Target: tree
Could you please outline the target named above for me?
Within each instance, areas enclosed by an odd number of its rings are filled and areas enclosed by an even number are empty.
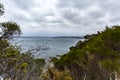
[[[120,79],[116,76],[119,75],[120,75],[120,26],[116,25],[111,28],[107,27],[106,28],[104,31],[97,33],[99,34],[94,34],[90,36],[86,36],[90,38],[86,38],[88,39],[82,42],[78,42],[78,43],[75,47],[71,47],[69,52],[61,57],[60,59],[56,59],[54,62],[56,68],[60,69],[62,67],[67,67],[70,71],[72,75],[72,77],[76,80],[112,80],[111,75],[113,75],[115,80],[116,80]]]
[[[1,32],[0,33],[1,33],[0,40],[3,39],[8,39],[13,38],[13,37],[21,34],[21,31],[19,25],[13,22],[2,22],[4,23],[0,23]]]
[[[15,80],[38,80],[40,76],[42,71],[42,67],[45,65],[45,61],[42,59],[35,59],[35,58],[32,54],[32,52],[35,52],[31,50],[24,52],[26,53],[21,53],[20,48],[10,44],[9,41],[9,39],[13,39],[12,38],[20,35],[21,34],[21,30],[19,25],[14,22],[3,22],[1,23],[0,24],[0,80],[8,78],[8,79]],[[4,12],[4,9],[2,4],[0,4],[0,10],[1,16]]]
[[[0,16],[3,15],[4,11],[4,8],[2,4],[0,2]]]

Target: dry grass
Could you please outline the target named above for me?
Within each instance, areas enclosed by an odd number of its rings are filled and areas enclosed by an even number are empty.
[[[53,67],[49,68],[48,69],[44,74],[43,73],[42,80],[73,80],[68,69],[63,70],[65,71],[60,71]]]

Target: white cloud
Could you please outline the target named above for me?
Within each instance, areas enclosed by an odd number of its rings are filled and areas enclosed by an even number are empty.
[[[1,21],[14,21],[18,23],[20,25],[24,35],[31,36],[48,36],[67,35],[73,35],[77,36],[85,34],[94,33],[98,31],[103,29],[105,25],[109,25],[120,24],[120,10],[119,12],[120,2],[117,0],[92,0],[94,1],[88,0],[11,0],[4,0],[0,1],[4,4],[5,10],[5,15],[2,16]]]

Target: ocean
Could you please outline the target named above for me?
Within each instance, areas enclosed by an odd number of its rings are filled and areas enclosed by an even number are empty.
[[[23,38],[19,38],[15,39],[13,43],[16,44],[16,45],[21,47],[22,52],[26,52],[25,51],[37,49],[39,46],[41,49],[42,50],[33,53],[33,55],[37,58],[39,58],[48,59],[48,58],[57,56],[62,55],[68,52],[70,47],[73,46],[75,46],[76,45],[78,41],[82,40],[84,39],[72,38],[61,38],[47,37],[35,37],[37,38],[33,37],[27,37]]]

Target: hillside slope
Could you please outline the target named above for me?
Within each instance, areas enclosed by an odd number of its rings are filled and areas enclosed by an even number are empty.
[[[111,28],[106,27],[106,29],[104,31],[100,32],[97,33],[99,34],[89,36],[84,42],[79,41],[75,47],[71,47],[69,52],[61,57],[60,59],[55,58],[53,61],[55,65],[55,67],[59,70],[64,70],[65,68],[69,69],[72,76],[74,80],[109,80],[114,78],[118,78],[118,75],[120,71],[120,26],[114,26]]]

